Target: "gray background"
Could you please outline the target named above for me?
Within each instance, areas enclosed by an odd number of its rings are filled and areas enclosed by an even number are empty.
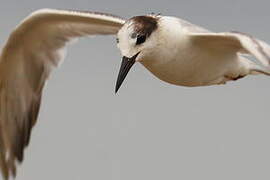
[[[265,76],[248,77],[238,81],[230,83],[225,86],[217,86],[198,88],[179,87],[167,84],[154,77],[139,64],[134,67],[117,95],[113,93],[120,62],[120,54],[115,44],[115,37],[103,37],[86,38],[69,48],[68,55],[62,66],[53,73],[49,82],[45,88],[39,121],[33,131],[30,145],[25,154],[25,160],[18,172],[18,180],[42,180],[51,179],[80,180],[84,179],[103,180],[146,180],[153,179],[157,180],[172,179],[195,180],[239,180],[270,179],[270,121],[269,117],[270,78]],[[120,1],[86,0],[50,0],[42,1],[34,0],[30,1],[22,0],[2,0],[0,8],[0,44],[3,45],[12,29],[26,16],[31,12],[37,9],[46,7],[51,8],[90,10],[113,13],[125,17],[129,17],[153,12],[176,16],[185,19],[214,31],[226,31],[233,30],[244,31],[270,43],[269,1],[226,0],[180,1],[166,1],[158,0],[146,1],[124,0]]]

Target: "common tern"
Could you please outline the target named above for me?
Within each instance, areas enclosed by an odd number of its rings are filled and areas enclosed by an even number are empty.
[[[240,79],[250,74],[261,74],[270,75],[269,65],[270,61],[270,46],[264,42],[244,33],[236,32],[213,33],[205,29],[175,17],[156,15],[135,16],[128,20],[109,14],[82,11],[47,9],[42,9],[34,12],[20,23],[10,35],[0,57],[0,161],[1,171],[4,179],[8,180],[10,175],[15,176],[17,163],[22,163],[24,150],[29,143],[31,131],[37,120],[41,99],[43,87],[53,68],[57,66],[64,57],[65,48],[68,42],[75,38],[93,35],[116,35],[117,45],[122,55],[122,62],[114,91],[117,92],[134,63],[139,62],[158,78],[171,84],[193,87],[223,84],[228,81]],[[256,58],[256,62],[248,57]]]

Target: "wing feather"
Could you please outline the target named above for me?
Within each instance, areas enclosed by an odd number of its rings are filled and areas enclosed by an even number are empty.
[[[233,31],[235,32],[215,33],[196,33],[192,32],[188,34],[194,44],[199,46],[202,48],[210,48],[213,50],[228,50],[234,53],[247,54],[254,57],[264,66],[268,68],[269,68],[270,62],[270,46],[266,43],[258,39],[257,39],[250,35],[243,33]]]
[[[264,67],[269,68],[270,62],[270,45],[248,34],[236,31],[217,33],[212,32],[199,26],[192,24],[184,20],[179,19],[179,21],[182,26],[183,31],[189,36],[192,43],[203,49],[208,49],[219,51],[230,51],[231,53],[235,53],[252,56],[256,58]]]
[[[122,18],[106,14],[81,11],[42,9],[33,13],[19,24],[11,34],[4,48],[0,57],[0,163],[3,179],[7,180],[12,172],[13,177],[16,175],[16,162],[22,162],[24,149],[29,143],[31,130],[36,122],[40,106],[43,87],[52,69],[58,65],[64,54],[63,52],[68,42],[75,38],[86,36],[99,34],[104,35],[116,34],[125,22]]]

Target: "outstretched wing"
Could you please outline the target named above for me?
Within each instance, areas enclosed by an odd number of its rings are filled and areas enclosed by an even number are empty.
[[[238,32],[213,33],[203,33],[191,32],[187,32],[190,38],[192,43],[203,49],[210,51],[230,52],[234,53],[247,54],[256,58],[264,67],[269,68],[270,62],[270,46],[266,43],[253,37],[250,35],[244,33]]]
[[[116,34],[126,21],[118,17],[106,14],[89,12],[62,10],[43,9],[33,13],[22,22],[11,34],[2,52],[0,59],[0,163],[2,174],[5,180],[9,178],[10,172],[14,177],[16,174],[16,162],[23,162],[23,150],[29,143],[31,130],[36,121],[38,115],[41,98],[42,89],[52,69],[58,65],[60,60],[64,59],[64,49],[67,43],[74,38],[98,34],[105,35]]]

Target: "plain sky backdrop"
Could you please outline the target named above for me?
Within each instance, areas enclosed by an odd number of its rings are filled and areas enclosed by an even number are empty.
[[[256,179],[270,180],[270,77],[262,76],[251,76],[226,85],[194,88],[180,87],[161,82],[151,74],[140,64],[136,64],[129,74],[118,94],[113,94],[120,63],[120,53],[116,46],[115,36],[99,37],[85,38],[69,47],[68,55],[61,67],[53,73],[44,91],[42,104],[38,122],[33,131],[30,145],[25,152],[25,159],[18,171],[17,180],[138,180],[252,180]],[[74,9],[106,12],[129,18],[135,15],[140,15],[153,12],[180,17],[214,31],[228,31],[235,30],[249,33],[270,43],[269,0],[253,1],[249,0],[185,0],[153,0],[149,1],[127,0],[116,1],[90,0],[2,0],[0,8],[0,47],[4,45],[10,32],[23,18],[33,11],[42,8]]]

